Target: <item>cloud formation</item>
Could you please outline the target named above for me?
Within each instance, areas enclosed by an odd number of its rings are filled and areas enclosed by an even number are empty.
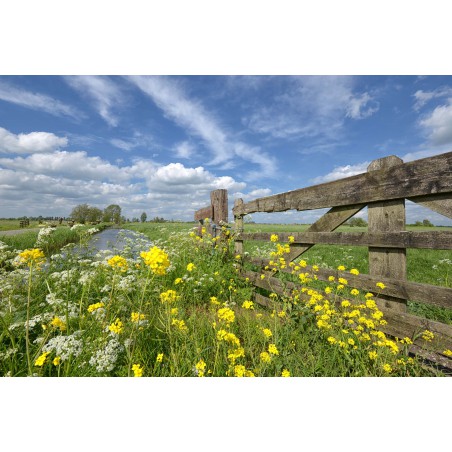
[[[124,96],[118,85],[106,77],[98,76],[67,76],[65,79],[69,86],[70,86],[82,95],[86,97],[92,102],[93,106],[98,113],[110,126],[115,127],[118,125],[119,121],[118,117],[111,111],[124,103]]]
[[[44,132],[33,132],[26,134],[15,134],[5,129],[0,127],[0,153],[25,154],[50,152],[68,145],[68,141],[66,137],[58,137],[52,133]]]
[[[66,104],[58,100],[46,95],[38,93],[34,93],[14,86],[4,81],[0,80],[0,100],[15,104],[27,108],[48,113],[57,116],[67,116],[76,119],[80,119],[84,117],[83,113],[74,107]]]
[[[213,154],[213,158],[206,165],[211,166],[228,164],[233,159],[238,157],[259,166],[259,177],[273,177],[277,168],[276,159],[270,156],[259,148],[251,146],[233,138],[220,123],[220,121],[197,100],[189,98],[180,85],[174,81],[165,77],[158,77],[132,76],[127,79],[149,97],[163,112],[166,117],[185,130],[187,134],[199,138],[207,149]],[[247,177],[252,178],[256,175],[256,171],[250,171]]]

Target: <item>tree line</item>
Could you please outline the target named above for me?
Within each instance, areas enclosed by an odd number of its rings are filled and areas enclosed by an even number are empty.
[[[121,215],[121,207],[116,204],[112,204],[108,206],[102,210],[96,207],[90,206],[87,204],[81,204],[74,207],[70,215],[73,221],[84,224],[84,223],[103,222],[111,222],[117,224],[119,224],[125,220]]]

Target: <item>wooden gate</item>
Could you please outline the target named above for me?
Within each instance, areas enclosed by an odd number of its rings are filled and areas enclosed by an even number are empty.
[[[287,268],[282,271],[292,272],[289,264],[316,244],[367,246],[369,251],[369,274],[353,275],[336,270],[319,269],[315,273],[319,280],[327,281],[330,276],[346,278],[351,286],[375,293],[376,283],[384,283],[384,295],[379,295],[376,300],[388,323],[382,330],[396,337],[414,337],[421,331],[427,329],[434,333],[435,338],[430,349],[424,349],[425,341],[416,340],[411,347],[411,351],[452,369],[451,360],[442,353],[447,349],[452,350],[452,325],[430,320],[407,313],[407,300],[416,301],[452,309],[452,288],[409,282],[406,277],[406,248],[452,249],[452,231],[409,232],[405,230],[405,198],[452,219],[452,152],[444,154],[406,163],[394,155],[373,161],[365,173],[339,180],[257,199],[246,203],[241,199],[235,201],[233,211],[235,222],[235,253],[242,255],[244,240],[270,240],[272,233],[248,233],[244,231],[244,216],[257,212],[281,212],[293,209],[299,211],[326,208],[331,209],[304,232],[278,234],[280,241],[288,242],[291,235],[290,252],[286,256]],[[281,294],[294,287],[293,283],[285,284],[264,270],[270,260],[250,256],[247,260],[258,267],[257,271],[242,270],[242,275],[250,280],[256,287]],[[368,232],[332,232],[366,206],[368,207]],[[270,300],[267,296],[255,293],[255,302],[269,306]],[[306,271],[313,271],[312,267],[307,266]]]

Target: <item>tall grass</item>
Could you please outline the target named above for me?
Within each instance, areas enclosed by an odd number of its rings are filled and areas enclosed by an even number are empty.
[[[294,293],[288,297],[273,296],[274,304],[267,310],[251,302],[253,287],[237,274],[241,256],[234,256],[231,238],[213,239],[207,235],[202,239],[189,233],[192,225],[139,225],[153,242],[151,249],[139,232],[122,251],[88,252],[82,255],[70,252],[74,245],[67,245],[44,266],[32,258],[38,252],[18,253],[3,246],[2,251],[11,270],[3,267],[0,285],[0,374],[14,376],[283,376],[417,376],[440,375],[407,355],[408,341],[392,341],[374,327],[382,318],[369,299],[354,300],[360,307],[335,307],[328,297],[321,296],[305,274],[306,293]],[[357,322],[356,308],[367,323]],[[368,322],[374,314],[374,325]]]

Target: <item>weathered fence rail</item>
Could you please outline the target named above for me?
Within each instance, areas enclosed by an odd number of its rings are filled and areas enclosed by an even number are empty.
[[[418,341],[413,344],[412,351],[451,368],[452,360],[441,354],[446,348],[452,349],[452,325],[430,320],[407,313],[407,300],[420,302],[452,309],[452,288],[407,281],[406,248],[452,250],[452,231],[432,231],[418,232],[406,231],[405,208],[405,198],[452,219],[452,152],[406,163],[394,155],[373,161],[369,166],[366,173],[327,183],[256,199],[245,203],[242,199],[236,199],[233,207],[235,238],[235,252],[243,256],[244,241],[269,241],[272,233],[244,233],[244,217],[255,212],[277,213],[292,210],[300,211],[326,208],[331,209],[304,232],[277,233],[280,242],[289,242],[290,252],[284,256],[287,264],[294,261],[316,244],[368,246],[369,274],[354,275],[336,270],[319,268],[315,273],[319,280],[327,281],[330,276],[346,278],[353,287],[375,293],[376,283],[381,281],[385,286],[384,295],[378,294],[376,300],[388,323],[385,327],[386,332],[396,337],[413,337],[425,328],[431,330],[437,338],[431,349],[424,349],[425,343]],[[261,290],[283,294],[300,286],[290,282],[280,280],[264,268],[269,265],[269,260],[250,256],[246,260],[259,270],[241,272],[259,290],[255,294],[255,301],[263,305],[270,305],[271,301]],[[337,228],[367,206],[368,210],[368,232],[334,232]],[[213,201],[217,198],[212,191],[211,206],[197,211],[194,218],[201,222],[204,217],[214,218],[218,210]],[[288,265],[281,271],[293,272]],[[313,271],[312,267],[306,266],[305,271]]]
[[[216,231],[216,227],[228,223],[228,197],[227,190],[223,189],[217,189],[219,190],[212,191],[210,195],[211,199],[211,204],[208,206],[197,210],[194,215],[194,219],[199,222],[200,229],[203,225],[206,218],[212,221],[208,226],[209,232],[215,236]]]

